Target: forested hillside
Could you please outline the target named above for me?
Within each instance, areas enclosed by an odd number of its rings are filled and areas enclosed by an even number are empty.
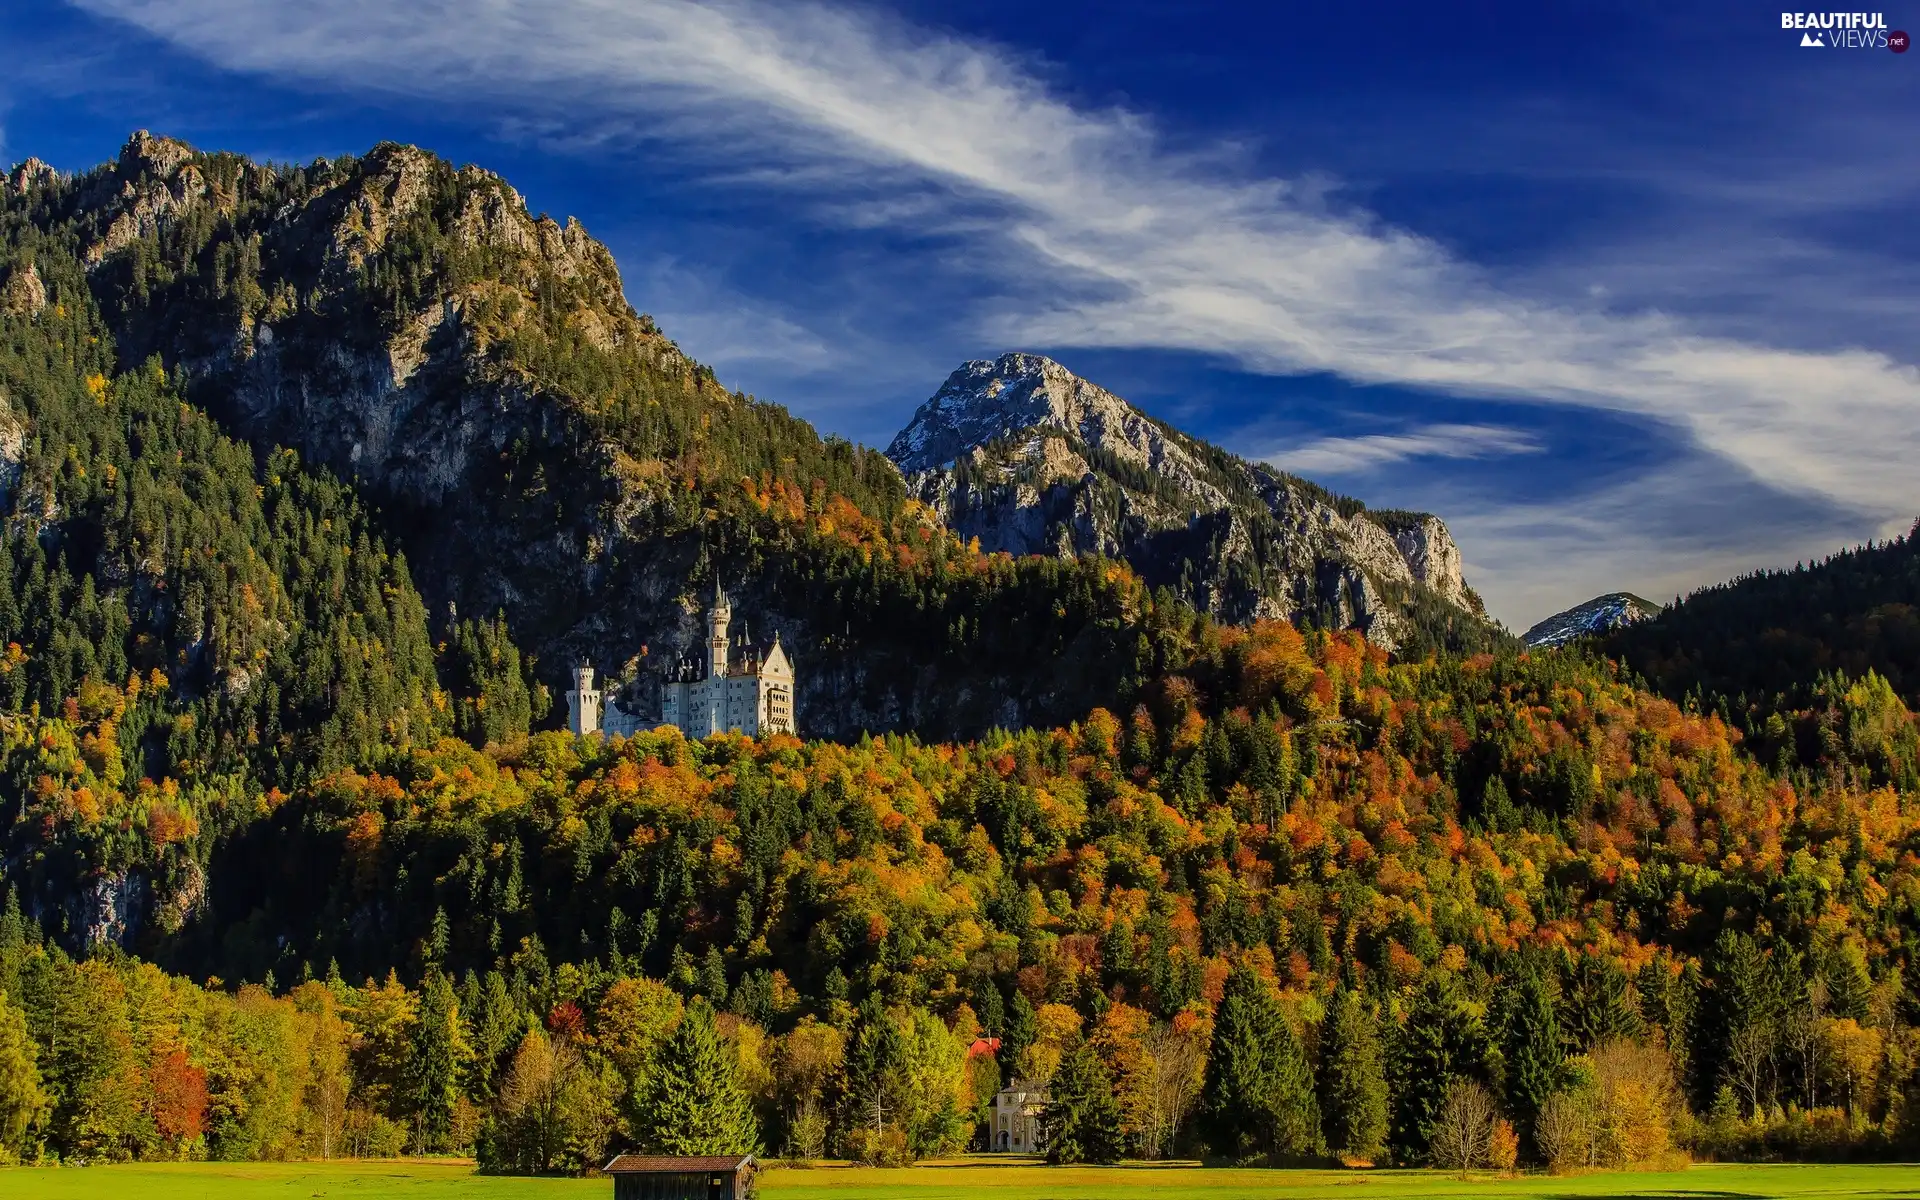
[[[1675,1142],[1715,1154],[1886,1154],[1909,1137],[1919,1033],[1911,966],[1920,899],[1919,739],[1912,716],[1877,676],[1833,696],[1840,717],[1824,758],[1781,777],[1751,760],[1719,717],[1684,710],[1571,653],[1395,666],[1358,638],[1189,625],[1189,669],[1163,676],[1133,713],[958,745],[683,739],[670,731],[611,741],[544,733],[481,751],[452,739],[262,799],[259,821],[215,855],[207,919],[154,949],[168,962],[257,984],[229,998],[108,959],[72,965],[61,951],[12,941],[6,984],[50,1070],[50,1144],[64,1154],[176,1153],[186,1128],[221,1155],[471,1145],[504,1170],[587,1163],[611,1141],[671,1150],[762,1148],[892,1159],[962,1146],[1001,1078],[1056,1079],[1053,1129],[1085,1157],[1203,1151],[1234,1160],[1444,1158],[1434,1136],[1468,1083],[1498,1099],[1522,1156],[1579,1163],[1654,1160]],[[110,1137],[88,1123],[130,1071],[203,1070],[206,1099],[191,1122],[129,1098]],[[79,762],[24,823],[63,839],[86,828],[65,798],[95,782]],[[34,745],[97,741],[111,730],[85,714],[40,723]],[[693,1088],[685,1062],[718,1081]]]
[[[1840,672],[1857,678],[1872,669],[1886,678],[1910,706],[1920,704],[1920,525],[1905,537],[1843,551],[1817,563],[1803,563],[1788,571],[1766,571],[1694,592],[1650,620],[1616,630],[1604,644],[1667,695],[1704,694],[1731,697],[1738,707],[1805,701],[1824,674]]]
[[[504,184],[395,148],[348,165],[273,170],[137,138],[120,166],[74,180],[25,166],[8,179],[0,225],[0,506],[6,513],[0,569],[0,719],[6,727],[7,866],[26,909],[73,948],[104,938],[146,946],[205,908],[209,855],[263,811],[261,799],[350,764],[367,768],[453,732],[476,745],[511,741],[553,718],[551,699],[517,633],[573,611],[537,549],[493,561],[487,579],[518,597],[519,628],[506,613],[429,607],[415,581],[448,586],[447,561],[460,557],[390,479],[349,482],[262,436],[303,430],[196,400],[235,401],[241,390],[207,382],[240,366],[185,354],[122,362],[115,345],[143,353],[168,340],[143,322],[166,295],[204,318],[174,331],[249,328],[248,355],[266,353],[265,311],[283,319],[282,349],[338,365],[323,336],[349,349],[381,310],[357,305],[400,271],[383,258],[305,291],[306,319],[274,307],[291,284],[260,285],[256,224],[332,182],[345,189],[395,155],[439,179],[499,200]],[[600,598],[624,613],[654,600],[679,614],[681,599],[722,576],[766,616],[772,595],[822,628],[807,664],[824,729],[1014,726],[1036,713],[1063,720],[1135,687],[1161,665],[1146,592],[1126,570],[1100,561],[1016,561],[967,548],[899,497],[898,477],[884,460],[820,438],[778,409],[724,393],[638,318],[630,320],[634,359],[603,377],[631,391],[626,417],[601,416],[628,439],[624,462],[641,481],[625,535],[641,540],[631,558],[660,587]],[[521,397],[552,429],[553,478],[584,478],[578,456],[607,452],[580,392],[546,387]],[[564,522],[548,494],[546,466],[502,468],[530,488],[503,492],[521,524],[547,537]],[[22,814],[52,783],[84,770],[88,782],[63,798],[84,818],[74,827],[30,827]],[[588,370],[596,360],[580,349],[564,352],[537,344],[502,357],[498,369]],[[43,715],[97,728],[86,742],[37,741]],[[394,542],[415,537],[430,549],[429,566],[414,571]],[[142,192],[159,163],[184,195]],[[458,280],[463,258],[446,243],[433,261]],[[369,489],[402,510],[371,508],[360,496]],[[347,419],[321,405],[315,422]]]
[[[256,455],[183,400],[176,384],[157,364],[115,373],[109,337],[94,315],[77,265],[27,238],[43,300],[33,312],[0,316],[0,421],[5,424],[7,530],[0,542],[0,693],[8,875],[32,909],[81,940],[125,934],[151,917],[172,928],[199,902],[206,853],[219,836],[251,817],[257,794],[355,763],[375,762],[411,738],[435,739],[450,730],[449,697],[437,687],[425,612],[402,559],[386,548],[349,488],[305,470],[290,451]],[[25,817],[30,794],[72,818],[84,833],[55,847]],[[104,731],[81,741],[46,740],[35,733],[43,716]],[[55,796],[47,788],[70,767],[84,768],[93,786]],[[126,869],[137,863],[152,886],[127,887]],[[485,685],[466,671],[467,696],[477,699]]]

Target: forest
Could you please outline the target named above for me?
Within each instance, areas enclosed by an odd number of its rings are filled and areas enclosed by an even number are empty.
[[[1067,1161],[1198,1152],[1226,1161],[1446,1162],[1462,1153],[1568,1164],[1640,1162],[1682,1149],[1722,1156],[1880,1156],[1906,1147],[1919,1042],[1908,939],[1920,894],[1911,798],[1920,749],[1912,715],[1878,675],[1824,693],[1807,718],[1829,731],[1830,755],[1782,775],[1751,760],[1725,722],[1634,688],[1607,662],[1565,653],[1398,664],[1359,639],[1267,626],[1199,629],[1188,671],[1166,675],[1131,713],[951,746],[892,737],[852,745],[731,737],[690,744],[670,729],[622,740],[541,732],[479,749],[449,736],[376,770],[343,769],[276,796],[212,878],[214,945],[179,950],[258,966],[200,986],[103,946],[77,960],[9,906],[2,931],[9,1077],[39,1077],[13,1122],[15,1152],[92,1159],[147,1155],[266,1156],[470,1148],[498,1170],[580,1168],[613,1143],[672,1151],[747,1149],[893,1163],[966,1147],[1003,1080],[1052,1081],[1052,1152]],[[81,845],[137,810],[65,748],[112,739],[110,715],[40,718],[22,749],[40,757],[39,793],[20,824]],[[1464,1109],[1482,1111],[1485,1136],[1455,1144]],[[76,797],[97,787],[107,806],[91,819]]]
[[[1762,719],[1784,704],[1802,701],[1824,675],[1838,672],[1857,677],[1872,669],[1884,676],[1909,705],[1920,704],[1920,522],[1904,537],[1841,551],[1817,563],[1802,563],[1790,570],[1765,571],[1694,592],[1663,611],[1657,619],[1625,627],[1609,636],[1608,652],[1623,658],[1666,695],[1700,694],[1728,697],[1737,711],[1758,711]]]
[[[4,193],[0,352],[0,1154],[12,1160],[257,1159],[467,1151],[494,1172],[579,1171],[616,1148],[905,1162],[980,1144],[988,1104],[1003,1083],[1044,1085],[1049,1154],[1059,1162],[1199,1156],[1218,1162],[1598,1166],[1713,1158],[1910,1156],[1920,1135],[1920,729],[1913,712],[1913,538],[1701,594],[1616,641],[1546,652],[1449,631],[1444,613],[1398,657],[1345,630],[1217,623],[1115,562],[984,556],[916,509],[876,458],[719,386],[635,317],[635,343],[581,339],[565,288],[535,271],[533,315],[499,326],[492,367],[547,389],[554,442],[503,443],[486,512],[534,525],[563,519],[544,482],[581,446],[614,447],[645,501],[631,515],[698,590],[722,574],[773,582],[846,630],[821,653],[877,663],[860,687],[977,696],[936,712],[968,735],[892,732],[831,739],[567,735],[516,613],[431,606],[407,552],[419,513],[221,410],[181,344],[205,332],[152,327],[150,297],[170,293],[249,328],[277,305],[332,338],[401,310],[348,305],[319,266],[255,226],[371,161],[271,170],[212,155],[196,161],[221,204],[128,236],[94,263],[81,185],[55,178]],[[527,264],[468,252],[450,231],[499,181],[434,168],[423,218],[353,266],[353,295],[418,300],[449,270],[482,284]],[[992,720],[1004,690],[1022,690],[1045,720]]]

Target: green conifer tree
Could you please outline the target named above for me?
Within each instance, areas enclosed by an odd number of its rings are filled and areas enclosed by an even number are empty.
[[[1117,1163],[1126,1149],[1122,1121],[1110,1073],[1090,1044],[1083,1041],[1065,1056],[1050,1085],[1048,1101],[1041,1118],[1050,1163]]]
[[[698,979],[700,994],[704,995],[716,1010],[724,1009],[728,1001],[729,993],[724,954],[717,945],[709,948],[703,960]]]
[[[1534,1124],[1542,1107],[1559,1085],[1564,1057],[1555,1002],[1548,983],[1536,971],[1523,969],[1511,986],[1514,992],[1507,1000],[1503,1048],[1506,1071],[1506,1102],[1524,1146],[1534,1148]]]
[[[1273,1028],[1275,1087],[1270,1108],[1273,1132],[1272,1154],[1281,1160],[1296,1160],[1322,1152],[1321,1123],[1313,1070],[1304,1048],[1278,1005],[1276,996],[1272,1011],[1275,1020]]]
[[[1636,1001],[1624,970],[1614,960],[1594,955],[1580,955],[1569,967],[1563,1014],[1562,1032],[1574,1051],[1583,1053],[1608,1040],[1625,1037],[1637,1037],[1643,1029]]]
[[[878,994],[870,993],[859,1009],[858,1025],[847,1054],[847,1128],[863,1128],[880,1135],[896,1118],[903,1099],[899,1094],[903,1066],[907,1056],[907,1042],[894,1016],[887,1011]]]
[[[1449,1086],[1457,1079],[1484,1074],[1488,1055],[1483,1026],[1459,995],[1457,982],[1441,972],[1431,972],[1414,1000],[1397,1037],[1394,1069],[1397,1086],[1393,1094],[1390,1140],[1396,1160],[1406,1162],[1422,1161],[1427,1153],[1433,1124]]]
[[[1863,954],[1857,946],[1848,945],[1832,949],[1824,958],[1822,973],[1827,989],[1829,1012],[1837,1018],[1863,1019],[1868,1015],[1873,984]]]
[[[1026,1050],[1033,1042],[1037,1035],[1035,1010],[1023,994],[1016,989],[1007,1008],[1006,1031],[1003,1038],[1001,1057],[1008,1064],[1018,1063]]]
[[[1231,970],[1216,1014],[1204,1088],[1203,1126],[1208,1143],[1216,1153],[1233,1158],[1292,1158],[1312,1153],[1319,1141],[1319,1115],[1311,1074],[1303,1052],[1269,983],[1243,964]]]
[[[422,985],[419,1015],[407,1064],[416,1118],[417,1145],[422,1152],[450,1149],[449,1137],[458,1096],[461,1068],[468,1055],[456,993],[450,979],[437,968],[430,970]]]
[[[1327,1145],[1344,1157],[1373,1161],[1382,1150],[1388,1127],[1388,1093],[1384,1055],[1375,1018],[1365,997],[1356,990],[1342,984],[1333,997],[1324,1020],[1322,1038],[1321,1102]]]
[[[755,1153],[759,1148],[759,1135],[750,1100],[739,1085],[737,1061],[715,1028],[713,1008],[698,996],[688,1004],[681,1021],[657,1058],[655,1072],[645,1089],[636,1124],[648,1151],[672,1155],[718,1155]]]

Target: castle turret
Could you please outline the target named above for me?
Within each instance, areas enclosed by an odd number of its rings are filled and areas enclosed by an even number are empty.
[[[721,679],[727,675],[729,649],[727,636],[731,613],[730,603],[716,580],[714,605],[709,615],[709,658],[708,669],[710,679]]]
[[[602,692],[595,688],[595,672],[590,664],[582,663],[573,670],[575,688],[567,692],[570,730],[577,735],[598,732],[601,726]]]

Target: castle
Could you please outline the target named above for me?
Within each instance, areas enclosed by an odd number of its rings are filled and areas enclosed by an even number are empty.
[[[750,736],[776,732],[794,733],[794,677],[792,665],[777,635],[769,647],[756,647],[744,633],[730,639],[731,605],[717,584],[713,606],[709,613],[705,654],[685,655],[666,669],[661,684],[661,724],[675,726],[691,739],[734,730]],[[603,730],[609,733],[636,733],[640,723],[616,706],[606,706],[603,692],[594,686],[594,668],[584,664],[574,669],[575,687],[567,693],[570,729],[578,735]]]

